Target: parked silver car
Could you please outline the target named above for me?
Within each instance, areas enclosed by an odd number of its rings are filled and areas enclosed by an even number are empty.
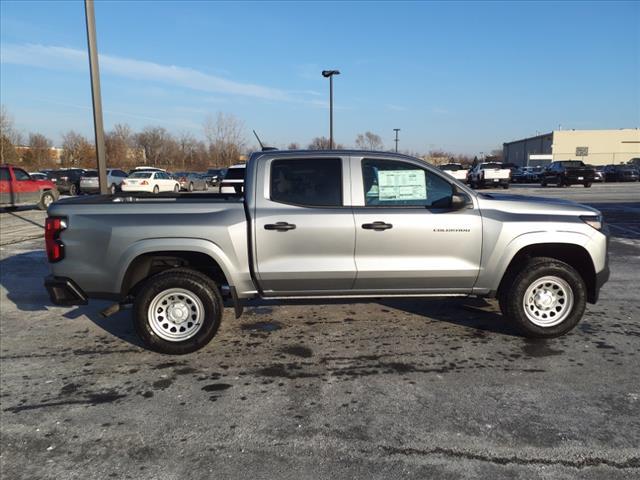
[[[88,170],[80,177],[80,193],[99,193],[99,179],[97,170]],[[127,173],[125,171],[118,169],[107,169],[107,182],[109,193],[114,194],[121,189],[122,182],[127,177]]]
[[[205,191],[208,190],[208,184],[206,180],[202,174],[195,172],[177,172],[172,175],[180,184],[180,189],[191,192],[192,191],[201,190]]]

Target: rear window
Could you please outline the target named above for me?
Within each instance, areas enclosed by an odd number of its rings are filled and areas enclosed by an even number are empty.
[[[492,162],[494,163],[489,162],[491,163],[487,163],[483,164],[482,168],[487,169],[500,169],[505,168],[502,163],[498,163]]]
[[[225,180],[244,180],[245,174],[245,167],[240,167],[242,168],[229,168],[225,176]]]
[[[96,171],[90,171],[86,172],[81,176],[91,178],[98,177],[98,172]]]
[[[270,197],[272,201],[289,204],[314,207],[337,207],[342,206],[342,163],[340,158],[334,159],[297,159],[275,160],[271,163]]]
[[[573,161],[563,161],[559,162],[562,166],[567,167],[583,167],[585,166],[583,162],[581,161],[575,160]]]
[[[442,165],[440,168],[445,171],[457,171],[461,169],[462,168],[460,165],[452,164],[445,164],[447,165]]]
[[[128,177],[131,178],[151,178],[154,172],[134,172]]]

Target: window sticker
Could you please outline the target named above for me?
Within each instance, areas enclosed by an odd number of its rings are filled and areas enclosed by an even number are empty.
[[[416,169],[418,170],[386,170],[378,171],[379,195],[379,199],[387,201],[392,200],[425,200],[427,192],[424,170]]]

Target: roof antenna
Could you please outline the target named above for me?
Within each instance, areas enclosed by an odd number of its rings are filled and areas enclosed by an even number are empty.
[[[252,130],[254,135],[256,138],[257,139],[262,151],[267,151],[276,150],[278,149],[274,147],[264,146],[255,130]]]

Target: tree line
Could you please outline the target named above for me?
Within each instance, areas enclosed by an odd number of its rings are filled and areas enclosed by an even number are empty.
[[[116,124],[105,135],[107,166],[127,169],[142,165],[164,168],[174,171],[202,171],[215,167],[222,168],[238,163],[241,155],[246,155],[255,149],[246,143],[244,123],[231,114],[219,112],[214,116],[208,116],[203,123],[204,140],[199,140],[190,132],[186,131],[175,134],[159,126],[149,126],[135,133],[128,124]],[[25,168],[33,171],[46,168],[67,168],[72,167],[95,168],[96,156],[94,142],[72,129],[61,134],[62,142],[58,150],[54,149],[52,140],[37,132],[31,132],[24,136],[16,129],[12,118],[3,106],[0,113],[0,163],[19,163]],[[469,164],[473,161],[473,157],[442,151],[431,151],[426,154],[403,151],[436,164],[452,161]],[[356,136],[354,143],[357,149],[381,151],[385,149],[381,136],[368,131]],[[313,150],[329,149],[329,139],[323,136],[317,136],[305,148]],[[286,148],[293,151],[302,148],[299,143],[292,142]],[[343,149],[345,145],[335,144],[335,149]]]

